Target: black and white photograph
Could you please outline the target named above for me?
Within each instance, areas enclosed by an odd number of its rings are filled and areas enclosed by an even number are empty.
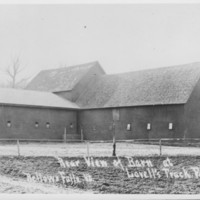
[[[166,195],[175,199],[187,196],[193,198],[200,194],[200,2],[186,3],[100,3],[28,3],[4,4],[0,2],[0,196],[4,194],[39,195],[43,200],[46,195],[62,195],[66,198],[75,195],[80,199],[87,196],[98,197],[106,195],[137,197],[147,195],[144,199],[153,196],[158,199]]]

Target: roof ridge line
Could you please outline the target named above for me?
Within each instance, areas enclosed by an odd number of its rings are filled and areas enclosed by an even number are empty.
[[[172,66],[167,65],[169,66],[163,66],[151,68],[139,69],[138,69],[134,71],[129,71],[120,73],[110,74],[104,74],[107,75],[116,75],[127,74],[139,72],[155,70],[159,70],[168,68],[181,67],[188,67],[188,65],[199,64],[200,64],[200,60],[199,62],[195,62],[184,64],[170,65]]]
[[[100,63],[97,61],[93,61],[91,62],[90,62],[82,64],[71,65],[69,66],[61,67],[49,69],[45,69],[40,71],[40,72],[44,72],[45,70],[45,72],[55,70],[64,69],[77,67],[84,68],[85,66],[83,65],[95,64],[96,63]]]

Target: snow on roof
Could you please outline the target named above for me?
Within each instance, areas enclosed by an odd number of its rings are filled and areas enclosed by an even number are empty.
[[[87,88],[84,93],[82,93],[76,102],[81,108],[98,108],[115,107],[138,106],[148,105],[177,104],[182,104],[186,103],[188,99],[196,84],[200,77],[200,63],[193,63],[189,64],[181,65],[152,69],[144,70],[133,72],[119,74],[107,75],[103,75],[96,77],[94,83]]]
[[[75,109],[79,108],[76,104],[71,102],[68,100],[62,98],[50,92],[42,92],[25,90],[15,89],[5,88],[1,88],[0,91],[0,104],[20,105],[27,106],[39,106],[43,107],[62,108],[66,108]]]
[[[47,70],[43,70],[27,85],[26,89],[30,90],[47,91],[51,92],[68,91],[73,89],[74,87],[90,69],[96,66],[100,66],[98,62],[96,61],[97,62],[92,62],[84,64],[69,67],[65,67],[56,69]]]

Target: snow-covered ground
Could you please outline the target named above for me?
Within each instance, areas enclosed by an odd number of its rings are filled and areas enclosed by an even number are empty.
[[[89,152],[89,156],[112,156],[113,148],[112,143],[90,143],[87,147],[87,143],[20,143],[20,155],[27,156],[66,156],[70,157],[79,156],[87,156]],[[160,155],[160,149],[159,145],[148,145],[128,143],[117,143],[116,148],[116,152],[117,156],[145,156]],[[182,147],[166,146],[162,146],[162,155],[169,155],[173,156],[180,155],[200,155],[200,147]],[[18,151],[17,144],[6,144],[0,143],[0,155],[14,155],[12,156],[18,155]]]
[[[40,193],[49,194],[57,194],[55,193],[63,194],[84,193],[94,193],[90,191],[86,191],[74,188],[65,188],[59,187],[52,185],[48,184],[44,184],[36,182],[27,182],[26,180],[14,177],[12,178],[13,177],[4,176],[0,175],[0,193]]]

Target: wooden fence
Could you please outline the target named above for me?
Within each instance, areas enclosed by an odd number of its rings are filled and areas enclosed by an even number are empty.
[[[192,147],[200,147],[200,138],[172,138],[152,139],[147,139],[149,140],[144,139],[124,140],[105,140],[107,141],[100,140],[96,141],[84,140],[67,140],[67,141],[51,139],[9,139],[3,138],[5,139],[0,139],[0,144],[11,144],[16,145],[16,155],[21,156],[21,146],[22,144],[35,143],[48,143],[46,144],[53,143],[84,143],[86,147],[85,148],[85,155],[89,157],[90,155],[90,148],[91,144],[98,143],[110,143],[112,146],[112,155],[109,156],[117,156],[117,152],[118,146],[121,143],[128,143],[146,145],[154,145],[158,146],[158,148],[157,155],[162,156],[163,154],[163,147],[167,146]]]

